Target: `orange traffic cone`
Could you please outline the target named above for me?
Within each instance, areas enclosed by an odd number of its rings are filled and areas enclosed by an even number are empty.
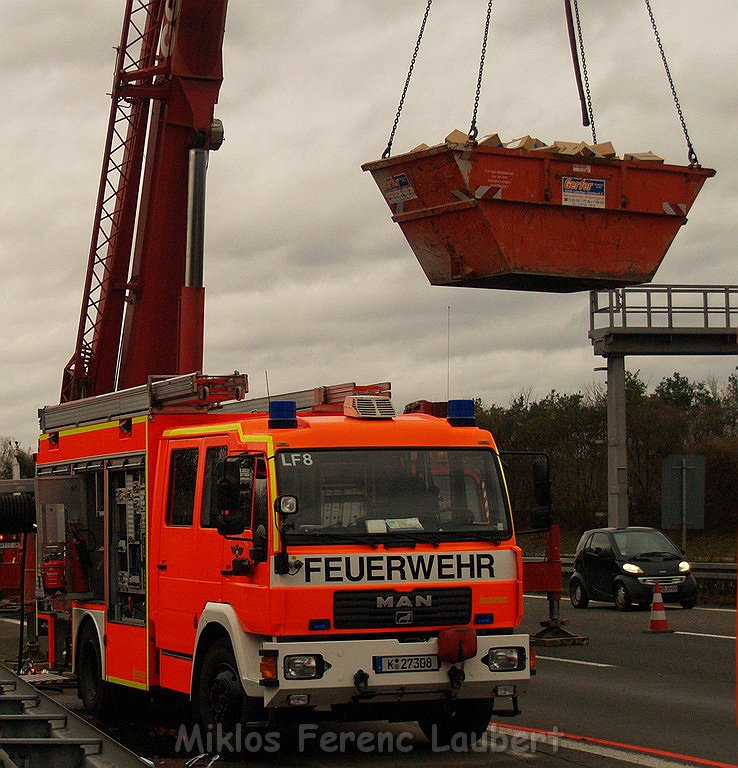
[[[650,618],[649,627],[646,631],[652,633],[672,632],[667,623],[665,613],[664,605],[660,586],[658,582],[655,583]]]

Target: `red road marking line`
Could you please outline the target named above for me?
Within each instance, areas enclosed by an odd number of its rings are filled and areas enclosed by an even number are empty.
[[[495,728],[537,733],[575,741],[580,741],[623,749],[630,751],[636,751],[657,756],[691,762],[715,768],[735,768],[734,764],[730,764],[658,749],[628,744],[594,737],[571,734],[559,731],[552,731],[521,726],[513,726],[492,722]]]

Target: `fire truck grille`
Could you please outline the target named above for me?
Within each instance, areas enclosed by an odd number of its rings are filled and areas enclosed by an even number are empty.
[[[401,592],[393,590],[351,591],[339,591],[334,594],[334,628],[339,629],[356,629],[458,625],[469,624],[471,617],[471,588],[438,589],[418,589],[408,592]]]

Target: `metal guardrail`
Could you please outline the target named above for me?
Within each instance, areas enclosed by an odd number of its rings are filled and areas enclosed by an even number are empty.
[[[590,292],[590,331],[600,328],[667,329],[735,329],[738,324],[738,286],[712,286],[656,285],[647,285]]]
[[[738,571],[738,566],[734,563],[704,563],[692,562],[692,572],[696,579],[736,580]],[[573,571],[574,555],[561,555],[562,569],[563,573],[570,573]],[[545,559],[541,557],[523,557],[524,561],[529,562],[540,562]]]
[[[139,757],[90,724],[78,717],[0,664],[0,765],[4,768],[103,768],[145,768],[154,764]]]

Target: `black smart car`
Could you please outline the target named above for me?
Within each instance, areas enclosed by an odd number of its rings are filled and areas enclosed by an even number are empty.
[[[697,585],[690,566],[678,548],[661,531],[646,527],[606,528],[585,531],[577,546],[573,573],[569,582],[571,605],[576,608],[586,608],[590,599],[613,602],[618,610],[627,610],[634,604],[644,607],[651,605],[655,583],[659,584],[665,602],[679,602],[683,608],[692,608],[696,605]]]

